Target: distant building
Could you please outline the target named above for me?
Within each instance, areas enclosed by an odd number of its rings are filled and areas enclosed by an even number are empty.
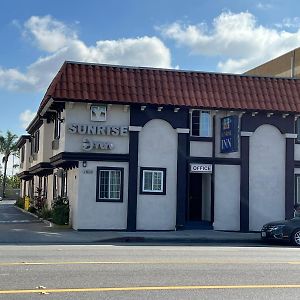
[[[295,49],[271,60],[244,73],[246,75],[268,76],[281,77],[289,77],[300,78],[300,48]]]

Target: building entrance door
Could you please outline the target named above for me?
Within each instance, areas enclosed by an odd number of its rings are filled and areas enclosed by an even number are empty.
[[[189,195],[187,211],[187,221],[188,223],[201,226],[202,225],[207,225],[211,223],[212,218],[211,213],[212,215],[211,206],[211,174],[201,173],[190,173],[189,184]]]
[[[202,174],[200,173],[191,173],[190,176],[189,198],[188,213],[188,221],[201,221],[202,219]]]

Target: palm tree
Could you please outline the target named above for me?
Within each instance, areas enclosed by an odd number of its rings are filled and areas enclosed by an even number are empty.
[[[6,136],[0,136],[0,153],[4,154],[2,161],[4,164],[3,180],[2,185],[2,196],[4,199],[5,195],[6,180],[7,166],[8,160],[10,155],[16,153],[17,151],[16,141],[18,137],[16,135],[9,131],[7,131]]]

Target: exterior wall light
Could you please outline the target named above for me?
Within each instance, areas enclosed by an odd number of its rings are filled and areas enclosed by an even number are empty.
[[[87,161],[83,161],[82,163],[82,167],[86,168],[87,166]]]

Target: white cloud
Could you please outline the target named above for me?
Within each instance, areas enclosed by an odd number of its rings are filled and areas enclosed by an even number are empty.
[[[299,17],[296,17],[292,18],[284,18],[281,23],[279,23],[275,24],[276,27],[281,28],[285,28],[292,29],[294,28],[299,29],[300,27],[300,19]]]
[[[88,62],[142,66],[162,67],[167,68],[171,68],[171,55],[169,50],[159,38],[146,36],[140,37],[115,40],[99,40],[93,45],[87,45],[80,39],[75,31],[71,29],[61,22],[54,19],[50,16],[40,17],[34,16],[24,23],[24,34],[33,41],[38,48],[48,53],[46,56],[42,57],[27,67],[27,71],[23,73],[15,69],[0,69],[0,87],[16,90],[25,90],[38,91],[43,90],[47,87],[59,68],[65,60],[83,61]]]
[[[24,25],[25,29],[24,34],[32,37],[40,49],[49,52],[54,52],[68,45],[69,42],[78,38],[76,33],[69,28],[63,23],[52,18],[52,17],[48,15],[44,17],[32,16]]]
[[[24,111],[20,114],[19,119],[21,122],[21,124],[22,128],[26,129],[35,116],[36,114],[36,112],[32,112],[32,111],[28,109]]]
[[[218,63],[218,69],[223,72],[241,73],[247,70],[299,46],[300,44],[300,28],[295,32],[290,32],[283,30],[268,28],[258,24],[254,15],[248,12],[243,12],[235,14],[230,12],[224,12],[214,19],[211,30],[208,30],[209,26],[207,24],[193,25],[187,25],[177,22],[160,28],[162,35],[167,38],[173,39],[179,46],[183,46],[189,49],[191,54],[197,55],[221,57]]]

